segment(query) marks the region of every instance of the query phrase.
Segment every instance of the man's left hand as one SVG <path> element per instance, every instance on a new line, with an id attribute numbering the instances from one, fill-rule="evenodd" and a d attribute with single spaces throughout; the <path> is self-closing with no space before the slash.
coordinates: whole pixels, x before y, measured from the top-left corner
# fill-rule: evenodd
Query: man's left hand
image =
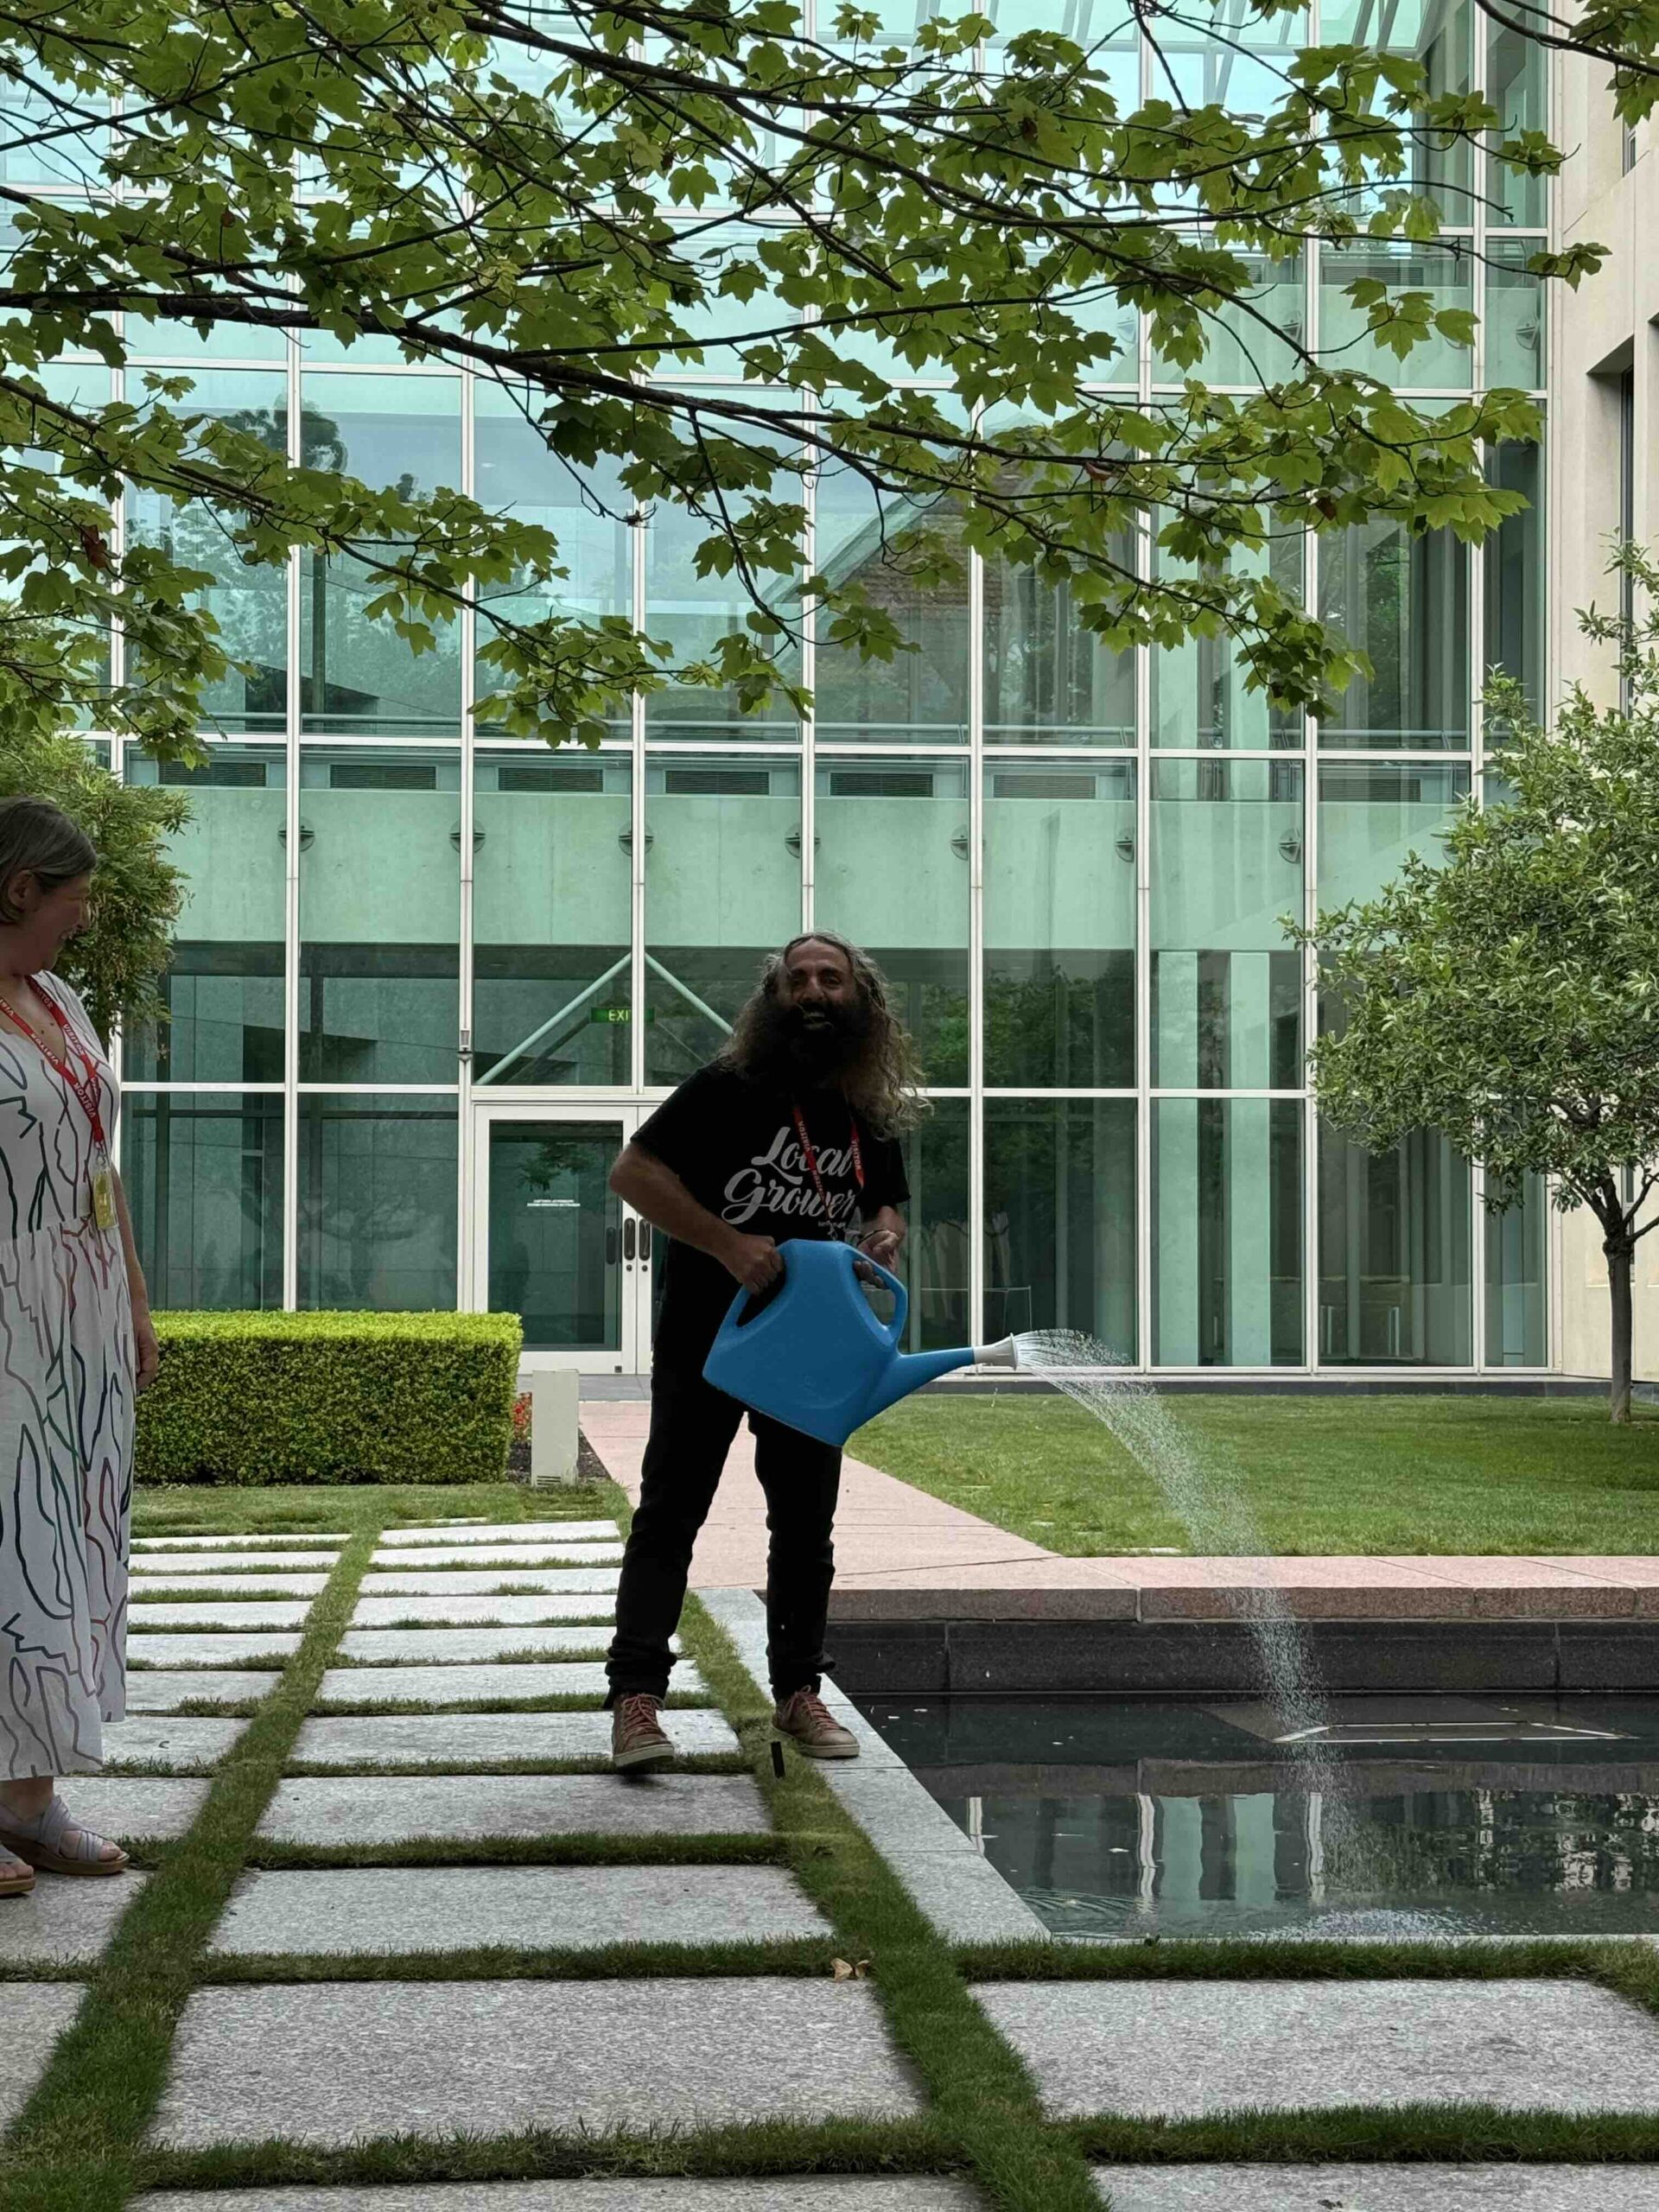
<path id="1" fill-rule="evenodd" d="M 862 1254 L 880 1266 L 893 1270 L 902 1249 L 903 1237 L 901 1233 L 887 1228 L 877 1228 L 867 1231 L 860 1237 L 858 1248 Z"/>

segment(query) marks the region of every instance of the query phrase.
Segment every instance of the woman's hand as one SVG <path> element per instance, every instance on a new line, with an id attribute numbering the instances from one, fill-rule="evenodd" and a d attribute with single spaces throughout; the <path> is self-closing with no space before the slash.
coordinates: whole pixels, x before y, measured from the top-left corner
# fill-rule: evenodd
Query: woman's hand
<path id="1" fill-rule="evenodd" d="M 133 1327 L 136 1392 L 142 1394 L 154 1382 L 159 1371 L 160 1347 L 150 1314 L 147 1307 L 134 1311 Z"/>

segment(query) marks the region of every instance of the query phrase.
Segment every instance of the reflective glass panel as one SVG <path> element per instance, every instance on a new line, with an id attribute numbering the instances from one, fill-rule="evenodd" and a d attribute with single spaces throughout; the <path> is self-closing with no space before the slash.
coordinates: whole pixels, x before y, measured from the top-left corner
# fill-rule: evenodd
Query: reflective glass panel
<path id="1" fill-rule="evenodd" d="M 1471 681 L 1467 554 L 1447 529 L 1414 538 L 1397 519 L 1381 517 L 1321 538 L 1318 552 L 1320 617 L 1350 644 L 1368 654 L 1373 673 L 1356 676 L 1331 702 L 1319 724 L 1319 741 L 1326 747 L 1383 750 L 1459 751 L 1468 747 Z"/>
<path id="2" fill-rule="evenodd" d="M 126 1072 L 131 1078 L 238 1084 L 281 1081 L 283 1077 L 286 761 L 280 747 L 215 744 L 204 767 L 156 763 L 133 747 L 126 754 L 125 774 L 133 784 L 163 784 L 185 791 L 191 819 L 168 842 L 168 856 L 186 876 L 185 893 L 162 988 L 171 1019 L 154 1027 L 131 1031 L 126 1038 Z"/>
<path id="3" fill-rule="evenodd" d="M 1346 288 L 1358 281 L 1381 282 L 1393 293 L 1429 293 L 1435 308 L 1471 309 L 1474 304 L 1472 253 L 1455 245 L 1408 245 L 1396 240 L 1361 239 L 1339 246 L 1327 243 L 1320 253 L 1319 356 L 1327 367 L 1359 372 L 1399 389 L 1459 391 L 1469 388 L 1472 377 L 1473 351 L 1434 330 L 1401 357 L 1370 333 L 1370 309 L 1356 305 Z"/>
<path id="4" fill-rule="evenodd" d="M 1525 265 L 1542 242 L 1496 239 L 1489 246 L 1484 293 L 1485 379 L 1489 387 L 1514 386 L 1530 391 L 1542 389 L 1546 380 L 1546 302 L 1542 277 L 1529 272 Z"/>
<path id="5" fill-rule="evenodd" d="M 645 912 L 646 1082 L 675 1085 L 722 1048 L 741 1005 L 756 986 L 764 958 L 798 932 L 801 915 L 800 771 L 798 758 L 763 755 L 655 756 L 647 762 Z"/>
<path id="6" fill-rule="evenodd" d="M 301 683 L 302 728 L 360 736 L 453 734 L 459 729 L 460 695 L 459 623 L 436 625 L 434 649 L 415 655 L 387 620 L 370 620 L 363 610 L 382 594 L 369 560 L 345 557 L 324 562 L 304 555 L 301 579 Z M 419 375 L 345 375 L 307 372 L 302 381 L 302 445 L 308 466 L 346 471 L 373 488 L 394 487 L 413 497 L 461 484 L 460 379 Z M 399 548 L 388 546 L 384 557 L 398 558 Z"/>
<path id="7" fill-rule="evenodd" d="M 335 1083 L 454 1081 L 459 1066 L 460 762 L 454 750 L 362 747 L 306 749 L 301 768 L 301 1079 Z"/>
<path id="8" fill-rule="evenodd" d="M 1504 518 L 1485 543 L 1484 572 L 1485 607 L 1484 662 L 1522 682 L 1535 713 L 1541 707 L 1546 591 L 1544 452 L 1541 447 L 1507 442 L 1491 450 L 1488 472 L 1493 482 L 1522 493 L 1529 504 L 1522 512 Z"/>
<path id="9" fill-rule="evenodd" d="M 991 768 L 987 771 L 985 818 L 985 1081 L 998 1087 L 1056 1088 L 1133 1086 L 1135 1065 L 1135 793 L 1133 762 Z"/>
<path id="10" fill-rule="evenodd" d="M 1434 865 L 1443 857 L 1442 836 L 1471 789 L 1467 769 L 1410 762 L 1324 764 L 1319 772 L 1319 863 L 1318 902 L 1321 911 L 1332 911 L 1354 900 L 1370 900 L 1399 875 L 1406 855 L 1416 851 Z"/>
<path id="11" fill-rule="evenodd" d="M 1306 33 L 1306 20 L 1295 12 L 1264 17 L 1244 0 L 1215 0 L 1208 6 L 1199 3 L 1161 25 L 1153 63 L 1152 84 L 1154 98 L 1178 97 L 1192 108 L 1216 105 L 1235 116 L 1261 117 L 1276 108 L 1289 88 L 1286 73 Z"/>
<path id="12" fill-rule="evenodd" d="M 970 1304 L 969 1153 L 969 1106 L 966 1098 L 936 1099 L 926 1120 L 903 1138 L 903 1153 L 911 1198 L 905 1211 L 909 1227 L 902 1268 L 909 1292 L 909 1311 L 903 1350 L 914 1351 L 957 1346 L 975 1340 Z"/>
<path id="13" fill-rule="evenodd" d="M 88 93 L 41 68 L 25 48 L 16 65 L 28 72 L 29 82 L 7 81 L 0 98 L 0 176 L 9 185 L 94 192 L 103 182 L 102 163 L 109 150 L 110 132 L 103 120 L 111 111 L 108 99 Z"/>
<path id="14" fill-rule="evenodd" d="M 301 1309 L 454 1310 L 456 1297 L 457 1109 L 454 1096 L 308 1094 L 299 1098 L 299 1303 Z"/>
<path id="15" fill-rule="evenodd" d="M 1502 130 L 1494 136 L 1494 145 L 1526 130 L 1548 130 L 1548 60 L 1544 48 L 1521 24 L 1487 21 L 1488 58 L 1484 89 L 1503 119 Z M 1514 172 L 1495 161 L 1490 162 L 1486 194 L 1494 205 L 1489 211 L 1488 222 L 1541 228 L 1548 219 L 1548 180 Z"/>
<path id="16" fill-rule="evenodd" d="M 280 1307 L 283 1300 L 283 1101 L 271 1095 L 129 1092 L 123 1102 L 122 1173 L 139 1256 L 154 1306 L 162 1310 L 249 1310 Z"/>
<path id="17" fill-rule="evenodd" d="M 1301 1106 L 1294 1100 L 1160 1099 L 1154 1103 L 1153 1359 L 1165 1366 L 1262 1366 L 1301 1363 L 1303 1332 Z"/>
<path id="18" fill-rule="evenodd" d="M 1319 35 L 1324 46 L 1357 44 L 1414 59 L 1423 65 L 1429 96 L 1463 92 L 1470 89 L 1476 0 L 1323 0 Z M 1448 221 L 1466 225 L 1472 220 L 1471 158 L 1466 143 L 1444 148 L 1431 143 L 1433 133 L 1420 130 L 1406 144 L 1408 168 L 1403 178 L 1382 180 L 1387 190 L 1407 188 L 1434 197 Z M 1390 89 L 1381 80 L 1371 103 L 1379 112 L 1385 109 Z"/>
<path id="19" fill-rule="evenodd" d="M 1164 357 L 1154 347 L 1152 372 L 1154 382 L 1181 384 L 1192 377 L 1212 385 L 1261 386 L 1291 378 L 1300 372 L 1299 349 L 1306 339 L 1306 302 L 1301 256 L 1274 260 L 1262 254 L 1237 253 L 1251 272 L 1250 286 L 1239 298 L 1205 310 L 1205 351 L 1198 362 L 1187 366 Z"/>
<path id="20" fill-rule="evenodd" d="M 1319 1361 L 1324 1363 L 1464 1365 L 1471 1360 L 1470 1169 L 1436 1131 L 1417 1131 L 1389 1152 L 1374 1155 L 1322 1126 L 1319 1160 Z"/>
<path id="21" fill-rule="evenodd" d="M 619 1122 L 602 1120 L 489 1122 L 488 1310 L 519 1314 L 524 1323 L 525 1350 L 618 1351 L 621 1341 L 620 1200 L 608 1190 L 608 1177 L 623 1141 Z"/>
<path id="22" fill-rule="evenodd" d="M 893 1004 L 918 1046 L 928 1081 L 940 1084 L 964 1084 L 969 1073 L 969 803 L 966 763 L 913 757 L 820 760 L 817 768 L 815 922 L 868 949 L 887 978 Z"/>
<path id="23" fill-rule="evenodd" d="M 1547 1292 L 1549 1203 L 1541 1178 L 1529 1176 L 1518 1199 L 1499 1211 L 1484 1210 L 1485 1319 L 1485 1360 L 1489 1365 L 1536 1367 L 1548 1363 Z"/>
<path id="24" fill-rule="evenodd" d="M 627 1084 L 631 1080 L 631 761 L 626 753 L 553 754 L 527 747 L 480 749 L 476 760 L 473 910 L 474 947 L 474 1079 L 490 1084 Z"/>
<path id="25" fill-rule="evenodd" d="M 1135 1180 L 1134 1103 L 1126 1100 L 991 1098 L 984 1103 L 985 1339 L 1030 1329 L 1065 1328 L 1097 1337 L 1119 1358 L 1134 1359 L 1135 1348 Z"/>
<path id="26" fill-rule="evenodd" d="M 1263 690 L 1248 688 L 1248 668 L 1230 632 L 1192 638 L 1179 647 L 1153 650 L 1149 656 L 1151 743 L 1156 747 L 1173 749 L 1294 750 L 1303 743 L 1301 718 L 1295 711 L 1273 706 Z M 1303 538 L 1299 532 L 1276 536 L 1256 552 L 1236 551 L 1234 573 L 1270 575 L 1297 602 L 1302 599 Z M 1161 548 L 1154 555 L 1159 573 L 1179 583 L 1182 569 Z"/>
<path id="27" fill-rule="evenodd" d="M 1153 764 L 1151 885 L 1152 1082 L 1160 1087 L 1213 1089 L 1294 1088 L 1300 1083 L 1300 955 L 1287 944 L 1281 917 L 1301 914 L 1303 893 L 1303 771 L 1299 762 L 1156 760 Z"/>
<path id="28" fill-rule="evenodd" d="M 1079 621 L 1071 585 L 1048 585 L 1032 569 L 992 559 L 986 563 L 983 579 L 985 739 L 988 745 L 1076 745 L 1132 747 L 1135 741 L 1135 654 L 1113 652 Z M 1134 548 L 1125 542 L 1117 556 L 1125 569 L 1134 571 Z"/>

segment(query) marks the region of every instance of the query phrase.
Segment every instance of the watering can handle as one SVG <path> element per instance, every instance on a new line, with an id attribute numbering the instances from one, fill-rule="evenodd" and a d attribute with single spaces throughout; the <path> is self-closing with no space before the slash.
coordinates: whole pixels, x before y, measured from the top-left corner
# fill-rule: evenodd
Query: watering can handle
<path id="1" fill-rule="evenodd" d="M 843 1248 L 851 1253 L 855 1268 L 861 1268 L 872 1274 L 892 1291 L 896 1300 L 894 1314 L 885 1332 L 891 1345 L 897 1347 L 902 1336 L 907 1317 L 908 1293 L 903 1282 L 881 1265 L 849 1245 Z"/>

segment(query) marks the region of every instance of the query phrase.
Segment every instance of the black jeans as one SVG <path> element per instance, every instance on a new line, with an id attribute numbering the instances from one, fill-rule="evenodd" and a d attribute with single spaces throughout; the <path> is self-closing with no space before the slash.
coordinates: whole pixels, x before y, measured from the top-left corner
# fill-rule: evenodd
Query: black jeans
<path id="1" fill-rule="evenodd" d="M 665 1695 L 673 1660 L 669 1646 L 682 1611 L 694 1541 L 707 1516 L 745 1408 L 691 1369 L 653 1371 L 652 1422 L 642 1466 L 641 1496 L 626 1549 L 616 1602 L 616 1631 L 608 1654 L 609 1703 L 632 1691 Z M 757 1474 L 766 1496 L 770 1540 L 766 1598 L 770 1686 L 779 1702 L 802 1687 L 816 1688 L 827 1667 L 823 1646 L 834 1566 L 832 1528 L 838 1491 L 842 1452 L 760 1414 L 750 1413 Z"/>

